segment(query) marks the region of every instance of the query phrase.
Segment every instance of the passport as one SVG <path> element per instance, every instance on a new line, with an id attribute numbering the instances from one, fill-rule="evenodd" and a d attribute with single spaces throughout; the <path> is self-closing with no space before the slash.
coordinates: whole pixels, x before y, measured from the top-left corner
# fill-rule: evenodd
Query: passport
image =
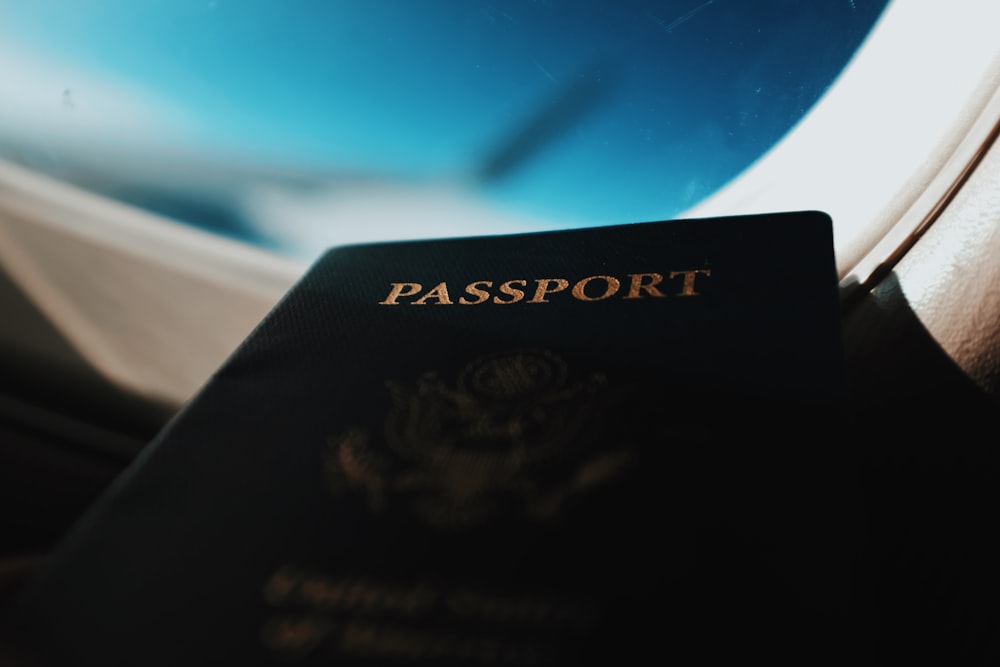
<path id="1" fill-rule="evenodd" d="M 24 665 L 546 665 L 627 664 L 652 655 L 689 664 L 756 656 L 781 664 L 834 664 L 851 647 L 857 602 L 851 579 L 858 538 L 844 458 L 835 439 L 842 370 L 839 293 L 830 217 L 816 210 L 716 218 L 669 220 L 518 234 L 361 244 L 332 248 L 324 253 L 69 532 L 4 614 L 4 650 Z"/>

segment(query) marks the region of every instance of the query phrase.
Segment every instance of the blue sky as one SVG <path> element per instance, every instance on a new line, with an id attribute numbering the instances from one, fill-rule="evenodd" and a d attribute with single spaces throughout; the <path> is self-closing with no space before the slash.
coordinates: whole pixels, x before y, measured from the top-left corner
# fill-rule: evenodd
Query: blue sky
<path id="1" fill-rule="evenodd" d="M 205 154 L 238 154 L 250 161 L 373 175 L 445 177 L 474 171 L 554 104 L 562 109 L 509 156 L 509 170 L 483 186 L 480 195 L 556 219 L 592 225 L 673 217 L 736 176 L 792 127 L 833 81 L 886 3 L 860 0 L 770 1 L 507 0 L 368 0 L 364 2 L 287 0 L 8 0 L 0 4 L 0 43 L 17 44 L 22 51 L 142 89 L 178 110 L 177 137 Z M 68 81 L 62 91 L 64 105 L 88 94 Z"/>

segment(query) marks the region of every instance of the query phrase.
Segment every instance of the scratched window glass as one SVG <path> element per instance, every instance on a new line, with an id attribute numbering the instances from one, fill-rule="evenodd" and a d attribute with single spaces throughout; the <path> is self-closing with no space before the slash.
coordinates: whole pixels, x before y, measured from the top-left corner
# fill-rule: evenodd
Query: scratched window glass
<path id="1" fill-rule="evenodd" d="M 869 34 L 888 2 L 859 0 L 674 0 L 657 2 L 634 0 L 371 0 L 367 1 L 181 0 L 138 2 L 130 0 L 17 0 L 0 5 L 0 157 L 191 225 L 307 259 L 332 244 L 362 240 L 498 232 L 654 220 L 677 216 L 726 184 L 766 153 L 819 101 Z"/>

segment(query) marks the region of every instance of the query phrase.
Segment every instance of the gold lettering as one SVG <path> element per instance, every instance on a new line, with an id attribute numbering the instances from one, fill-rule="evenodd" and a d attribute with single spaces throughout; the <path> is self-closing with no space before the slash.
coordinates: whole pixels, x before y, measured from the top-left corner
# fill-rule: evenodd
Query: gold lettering
<path id="1" fill-rule="evenodd" d="M 693 296 L 701 294 L 695 290 L 695 279 L 698 274 L 709 276 L 711 275 L 711 269 L 697 269 L 686 271 L 671 271 L 668 278 L 672 279 L 678 276 L 683 276 L 682 289 L 676 294 L 679 296 Z"/>
<path id="2" fill-rule="evenodd" d="M 570 289 L 570 280 L 563 278 L 538 278 L 533 280 L 536 284 L 532 296 L 525 301 L 529 279 L 512 279 L 499 284 L 496 295 L 492 295 L 493 281 L 480 280 L 469 282 L 456 302 L 463 305 L 476 305 L 491 302 L 497 304 L 511 304 L 523 301 L 527 303 L 550 303 L 549 295 Z M 666 280 L 681 279 L 675 296 L 700 296 L 698 289 L 712 273 L 710 269 L 669 271 L 665 279 L 664 274 L 652 272 L 627 274 L 629 285 L 622 299 L 637 299 L 646 297 L 663 298 L 667 296 L 664 285 Z M 378 303 L 382 305 L 398 305 L 403 302 L 412 305 L 452 305 L 447 282 L 443 280 L 418 298 L 423 286 L 418 282 L 393 282 L 386 298 Z M 592 275 L 575 282 L 570 290 L 574 300 L 592 302 L 607 300 L 621 291 L 621 279 L 610 275 Z M 601 281 L 605 284 L 602 292 L 595 294 Z M 597 287 L 591 287 L 591 283 L 598 283 Z M 406 297 L 418 297 L 411 300 Z"/>
<path id="3" fill-rule="evenodd" d="M 340 581 L 319 577 L 310 577 L 301 582 L 296 601 L 303 603 L 314 609 L 326 611 L 357 611 L 367 613 L 382 613 L 387 612 L 410 616 L 423 614 L 435 604 L 437 596 L 434 590 L 422 584 L 411 588 L 394 588 L 363 581 Z"/>
<path id="4" fill-rule="evenodd" d="M 483 303 L 489 299 L 490 295 L 488 291 L 479 287 L 492 287 L 492 281 L 476 281 L 467 285 L 465 289 L 465 294 L 476 297 L 475 301 L 463 296 L 459 298 L 459 304 L 474 305 Z"/>
<path id="5" fill-rule="evenodd" d="M 639 273 L 637 274 L 628 274 L 631 280 L 630 287 L 625 299 L 633 299 L 642 297 L 640 292 L 644 292 L 650 296 L 655 297 L 665 297 L 666 295 L 655 287 L 663 281 L 663 275 L 658 273 Z"/>
<path id="6" fill-rule="evenodd" d="M 454 302 L 450 301 L 446 282 L 441 282 L 430 290 L 423 296 L 413 302 L 413 305 L 425 305 L 428 299 L 436 299 L 438 305 L 450 305 Z"/>
<path id="7" fill-rule="evenodd" d="M 586 301 L 599 301 L 613 296 L 620 289 L 620 281 L 616 278 L 612 276 L 600 275 L 595 275 L 582 279 L 573 286 L 572 294 L 577 300 Z M 606 287 L 605 291 L 601 296 L 591 297 L 585 293 L 585 289 L 588 284 L 596 280 L 602 280 L 606 282 Z"/>
<path id="8" fill-rule="evenodd" d="M 422 289 L 422 285 L 417 283 L 391 283 L 392 287 L 389 294 L 384 301 L 377 302 L 382 305 L 399 305 L 397 299 L 401 297 L 411 296 L 416 294 Z"/>
<path id="9" fill-rule="evenodd" d="M 437 604 L 439 592 L 426 582 L 417 582 L 411 585 L 399 586 L 359 579 L 340 579 L 321 574 L 302 571 L 291 565 L 285 565 L 275 572 L 265 584 L 263 590 L 263 598 L 274 606 L 301 605 L 315 611 L 326 612 L 350 611 L 374 614 L 393 613 L 405 616 L 416 616 L 424 614 Z"/>
<path id="10" fill-rule="evenodd" d="M 325 619 L 312 615 L 302 615 L 292 616 L 276 616 L 265 623 L 261 630 L 261 639 L 264 645 L 273 651 L 281 654 L 286 658 L 300 658 L 320 645 L 331 631 L 331 623 Z"/>
<path id="11" fill-rule="evenodd" d="M 493 303 L 500 304 L 509 304 L 519 302 L 524 298 L 525 294 L 523 290 L 514 286 L 518 285 L 523 288 L 527 286 L 527 281 L 518 279 L 504 282 L 498 288 L 501 293 L 511 296 L 513 298 L 505 300 L 496 295 L 493 299 Z"/>
<path id="12" fill-rule="evenodd" d="M 565 290 L 569 285 L 569 281 L 559 278 L 557 279 L 535 279 L 538 286 L 533 297 L 527 303 L 545 303 L 549 301 L 543 297 L 547 294 L 549 294 Z"/>
<path id="13" fill-rule="evenodd" d="M 299 584 L 299 579 L 291 568 L 286 566 L 275 572 L 265 585 L 263 592 L 263 596 L 267 602 L 273 605 L 279 605 L 286 601 Z"/>

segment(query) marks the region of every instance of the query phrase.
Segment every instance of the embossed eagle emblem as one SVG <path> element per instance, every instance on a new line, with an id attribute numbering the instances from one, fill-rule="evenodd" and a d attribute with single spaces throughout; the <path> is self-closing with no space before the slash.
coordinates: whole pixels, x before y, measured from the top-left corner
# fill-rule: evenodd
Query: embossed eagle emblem
<path id="1" fill-rule="evenodd" d="M 442 528 L 457 528 L 481 523 L 507 509 L 536 520 L 552 519 L 561 513 L 573 498 L 620 475 L 634 461 L 631 449 L 601 442 L 610 392 L 604 375 L 594 374 L 572 381 L 564 361 L 545 350 L 519 349 L 480 357 L 466 366 L 451 383 L 435 372 L 424 373 L 411 388 L 394 381 L 386 382 L 392 404 L 380 434 L 360 427 L 329 439 L 324 466 L 329 486 L 336 495 L 361 491 L 375 514 L 396 507 L 411 511 L 431 525 Z"/>

